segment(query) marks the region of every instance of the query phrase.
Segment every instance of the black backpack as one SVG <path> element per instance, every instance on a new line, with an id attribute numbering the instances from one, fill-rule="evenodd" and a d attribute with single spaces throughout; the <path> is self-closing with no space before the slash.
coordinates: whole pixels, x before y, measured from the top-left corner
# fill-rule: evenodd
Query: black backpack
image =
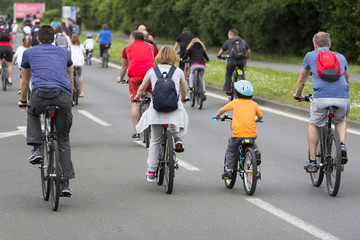
<path id="1" fill-rule="evenodd" d="M 0 42 L 9 42 L 10 40 L 10 32 L 9 28 L 5 28 L 7 29 L 0 29 Z"/>
<path id="2" fill-rule="evenodd" d="M 230 54 L 230 58 L 232 58 L 236 60 L 242 60 L 246 59 L 246 48 L 242 39 L 240 38 L 235 38 L 230 40 L 230 50 L 229 48 Z"/>
<path id="3" fill-rule="evenodd" d="M 155 84 L 152 95 L 152 100 L 154 109 L 159 112 L 170 112 L 176 110 L 178 107 L 178 101 L 179 97 L 177 93 L 175 84 L 172 78 L 175 71 L 176 67 L 172 66 L 167 74 L 166 72 L 161 73 L 157 65 L 154 69 L 156 75 L 158 79 Z"/>
<path id="4" fill-rule="evenodd" d="M 68 42 L 65 35 L 62 33 L 60 34 L 56 34 L 55 39 L 55 45 L 59 47 L 61 47 L 67 49 L 68 49 Z"/>
<path id="5" fill-rule="evenodd" d="M 38 33 L 40 26 L 36 25 L 31 33 L 31 46 L 35 46 L 39 45 L 38 41 L 37 40 Z"/>

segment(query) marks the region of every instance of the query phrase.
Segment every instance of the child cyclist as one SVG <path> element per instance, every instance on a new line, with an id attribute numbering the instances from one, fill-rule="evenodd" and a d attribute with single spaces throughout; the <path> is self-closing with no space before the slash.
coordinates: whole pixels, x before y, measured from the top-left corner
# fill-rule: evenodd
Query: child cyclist
<path id="1" fill-rule="evenodd" d="M 86 50 L 86 58 L 88 59 L 90 58 L 89 54 L 91 54 L 95 45 L 95 41 L 91 38 L 94 36 L 90 33 L 86 34 L 87 38 L 84 42 L 83 45 Z"/>
<path id="2" fill-rule="evenodd" d="M 255 152 L 258 165 L 260 165 L 261 161 L 261 154 L 257 147 L 255 141 L 257 134 L 255 122 L 260 121 L 263 117 L 258 105 L 253 101 L 251 100 L 254 91 L 251 83 L 245 80 L 241 80 L 234 83 L 235 90 L 238 97 L 223 107 L 219 109 L 215 116 L 218 118 L 227 111 L 233 110 L 232 131 L 232 136 L 229 140 L 225 156 L 225 170 L 226 170 L 222 176 L 223 179 L 230 179 L 232 176 L 235 163 L 237 156 L 237 150 L 243 139 L 250 139 L 253 141 L 253 145 Z"/>

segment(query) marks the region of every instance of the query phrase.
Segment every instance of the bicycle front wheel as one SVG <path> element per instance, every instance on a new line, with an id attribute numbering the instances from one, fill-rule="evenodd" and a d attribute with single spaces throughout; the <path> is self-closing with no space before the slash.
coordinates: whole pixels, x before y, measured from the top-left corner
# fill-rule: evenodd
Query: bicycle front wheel
<path id="1" fill-rule="evenodd" d="M 146 148 L 149 148 L 150 142 L 150 137 L 151 133 L 150 126 L 144 130 L 144 136 L 145 144 Z"/>
<path id="2" fill-rule="evenodd" d="M 199 75 L 197 81 L 197 105 L 198 109 L 201 109 L 203 105 L 204 96 L 203 85 L 202 78 L 201 80 Z"/>
<path id="3" fill-rule="evenodd" d="M 167 194 L 171 194 L 173 189 L 174 175 L 175 153 L 174 155 L 174 152 L 172 136 L 170 131 L 167 131 L 167 140 L 165 148 L 165 160 L 164 169 L 165 191 Z"/>
<path id="4" fill-rule="evenodd" d="M 1 77 L 2 79 L 2 87 L 3 91 L 6 91 L 7 83 L 7 69 L 5 68 L 3 68 Z"/>
<path id="5" fill-rule="evenodd" d="M 248 148 L 245 152 L 244 163 L 243 161 L 244 170 L 243 168 L 244 173 L 243 182 L 244 188 L 247 195 L 253 195 L 256 189 L 257 179 L 257 165 L 256 156 L 254 151 L 252 148 Z"/>
<path id="6" fill-rule="evenodd" d="M 331 131 L 327 140 L 328 152 L 327 164 L 326 169 L 326 173 L 327 187 L 329 195 L 334 196 L 336 196 L 339 190 L 341 178 L 342 165 L 341 158 L 341 149 L 339 137 L 336 131 L 331 130 Z"/>
<path id="7" fill-rule="evenodd" d="M 310 172 L 310 177 L 311 181 L 314 186 L 319 187 L 322 183 L 324 175 L 324 170 L 323 172 L 324 166 L 324 154 L 322 148 L 323 150 L 323 141 L 320 137 L 319 143 L 318 143 L 316 151 L 316 162 L 317 166 L 320 166 L 319 170 L 317 172 L 311 173 Z M 323 133 L 324 129 L 325 128 L 320 128 L 319 130 Z M 319 135 L 322 136 L 324 135 L 322 134 L 321 134 Z"/>
<path id="8" fill-rule="evenodd" d="M 45 140 L 43 140 L 41 148 L 42 148 L 43 157 L 43 161 L 41 163 L 40 167 L 41 175 L 41 179 L 42 191 L 43 197 L 45 201 L 48 201 L 50 194 L 50 179 L 49 175 L 50 171 L 51 155 L 49 149 Z"/>
<path id="9" fill-rule="evenodd" d="M 61 184 L 60 183 L 61 179 L 61 175 L 59 157 L 59 153 L 58 144 L 56 140 L 53 140 L 50 152 L 51 158 L 52 160 L 50 164 L 50 183 L 51 181 L 50 188 L 50 192 L 52 208 L 55 211 L 57 211 L 59 204 L 59 200 L 61 188 Z"/>
<path id="10" fill-rule="evenodd" d="M 74 78 L 74 87 L 73 100 L 76 106 L 77 104 L 78 106 L 78 101 L 80 92 L 79 87 L 79 83 L 77 78 L 78 77 Z"/>

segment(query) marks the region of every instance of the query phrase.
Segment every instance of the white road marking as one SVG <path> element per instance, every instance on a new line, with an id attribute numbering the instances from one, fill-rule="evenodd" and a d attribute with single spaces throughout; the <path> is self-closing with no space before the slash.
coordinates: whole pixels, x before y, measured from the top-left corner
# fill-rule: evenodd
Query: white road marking
<path id="1" fill-rule="evenodd" d="M 111 126 L 110 124 L 104 121 L 97 117 L 85 110 L 78 110 L 78 112 L 82 114 L 95 122 L 101 125 L 106 127 L 107 126 Z"/>
<path id="2" fill-rule="evenodd" d="M 18 126 L 17 129 L 19 129 L 14 131 L 4 132 L 0 133 L 0 139 L 3 138 L 19 135 L 23 134 L 26 138 L 26 126 Z"/>
<path id="3" fill-rule="evenodd" d="M 245 200 L 262 209 L 270 213 L 291 224 L 298 228 L 303 230 L 316 237 L 320 239 L 327 240 L 335 240 L 339 239 L 331 234 L 326 232 L 321 229 L 306 222 L 297 217 L 286 212 L 262 200 L 258 198 L 245 198 Z"/>
<path id="4" fill-rule="evenodd" d="M 180 166 L 188 170 L 189 171 L 201 171 L 200 169 L 193 165 L 184 161 L 177 157 L 176 159 L 177 159 L 179 166 Z M 136 143 L 141 146 L 145 147 L 145 144 L 141 141 L 133 141 Z"/>
<path id="5" fill-rule="evenodd" d="M 121 68 L 121 66 L 115 64 L 110 62 L 108 62 L 108 66 L 115 68 L 120 70 Z M 100 60 L 98 58 L 94 58 L 93 56 L 92 61 L 94 61 L 100 63 Z"/>

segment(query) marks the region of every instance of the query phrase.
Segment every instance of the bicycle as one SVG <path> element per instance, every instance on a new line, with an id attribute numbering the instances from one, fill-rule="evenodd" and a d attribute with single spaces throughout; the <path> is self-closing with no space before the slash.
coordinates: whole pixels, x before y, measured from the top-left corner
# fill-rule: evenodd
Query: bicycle
<path id="1" fill-rule="evenodd" d="M 41 175 L 42 194 L 45 201 L 51 200 L 52 210 L 57 211 L 59 204 L 59 197 L 69 197 L 72 195 L 66 194 L 61 194 L 62 185 L 64 181 L 62 175 L 62 171 L 59 159 L 59 147 L 58 147 L 55 122 L 56 113 L 60 108 L 56 106 L 52 105 L 47 107 L 42 117 L 42 142 L 41 146 L 43 155 L 43 160 L 40 165 Z"/>
<path id="2" fill-rule="evenodd" d="M 80 93 L 79 80 L 78 81 L 79 75 L 79 67 L 74 67 L 73 74 L 74 87 L 73 90 L 73 100 L 75 105 L 78 105 L 78 102 Z"/>
<path id="3" fill-rule="evenodd" d="M 85 61 L 87 65 L 91 65 L 91 60 L 93 52 L 93 50 L 92 49 L 88 49 L 87 51 L 86 49 L 86 56 Z"/>
<path id="4" fill-rule="evenodd" d="M 319 127 L 319 143 L 316 150 L 316 164 L 319 171 L 313 172 L 309 172 L 311 181 L 314 186 L 319 187 L 322 183 L 325 174 L 326 177 L 327 187 L 329 196 L 336 196 L 339 190 L 340 186 L 341 176 L 341 172 L 344 170 L 342 162 L 340 141 L 338 133 L 332 129 L 332 124 L 334 116 L 334 110 L 339 108 L 336 106 L 330 106 L 326 108 L 328 112 L 327 115 L 328 117 L 326 125 L 323 127 Z M 303 99 L 304 100 L 294 96 L 295 100 L 308 102 L 312 99 L 312 94 L 310 94 Z"/>
<path id="5" fill-rule="evenodd" d="M 232 80 L 230 92 L 229 97 L 229 101 L 232 101 L 235 97 L 236 99 L 236 93 L 234 89 L 234 83 L 240 80 L 245 80 L 245 73 L 246 67 L 243 67 L 236 63 L 235 68 L 232 74 Z M 224 55 L 220 57 L 220 59 L 227 60 L 228 60 L 230 56 L 228 55 Z"/>
<path id="6" fill-rule="evenodd" d="M 108 64 L 110 55 L 109 53 L 110 45 L 111 44 L 107 43 L 105 44 L 104 45 L 104 49 L 103 58 L 102 67 L 108 68 Z"/>
<path id="7" fill-rule="evenodd" d="M 1 61 L 0 70 L 2 85 L 2 90 L 5 91 L 6 91 L 6 89 L 8 82 L 8 71 L 7 64 L 5 59 L 6 55 L 4 53 L 1 57 Z"/>
<path id="8" fill-rule="evenodd" d="M 194 84 L 193 89 L 190 90 L 190 99 L 191 107 L 194 107 L 195 104 L 195 100 L 197 103 L 197 108 L 200 109 L 202 108 L 204 99 L 204 90 L 203 81 L 201 77 L 201 71 L 203 70 L 197 69 L 196 68 L 195 73 L 196 76 Z"/>
<path id="9" fill-rule="evenodd" d="M 235 185 L 237 174 L 238 172 L 243 182 L 244 189 L 247 195 L 253 195 L 256 189 L 258 179 L 262 180 L 261 179 L 261 172 L 260 165 L 258 165 L 255 152 L 253 146 L 253 140 L 245 138 L 242 142 L 238 149 L 237 160 L 234 167 L 231 179 L 224 179 L 225 186 L 230 189 Z M 212 117 L 212 119 L 219 120 L 223 121 L 228 120 L 232 121 L 232 118 L 227 115 L 223 115 L 222 119 L 215 116 Z M 226 172 L 226 168 L 224 165 L 224 172 Z M 263 122 L 261 119 L 259 122 Z"/>
<path id="10" fill-rule="evenodd" d="M 151 97 L 146 93 L 144 93 L 142 97 L 142 100 L 140 106 L 141 115 L 149 108 L 151 100 Z M 151 130 L 150 126 L 144 130 L 142 134 L 143 138 L 143 143 L 145 143 L 146 148 L 149 148 L 151 134 Z"/>
<path id="11" fill-rule="evenodd" d="M 189 86 L 189 82 L 190 70 L 191 62 L 190 57 L 188 57 L 185 59 L 181 61 L 185 62 L 184 69 L 184 76 L 186 80 L 187 84 L 187 86 Z"/>

